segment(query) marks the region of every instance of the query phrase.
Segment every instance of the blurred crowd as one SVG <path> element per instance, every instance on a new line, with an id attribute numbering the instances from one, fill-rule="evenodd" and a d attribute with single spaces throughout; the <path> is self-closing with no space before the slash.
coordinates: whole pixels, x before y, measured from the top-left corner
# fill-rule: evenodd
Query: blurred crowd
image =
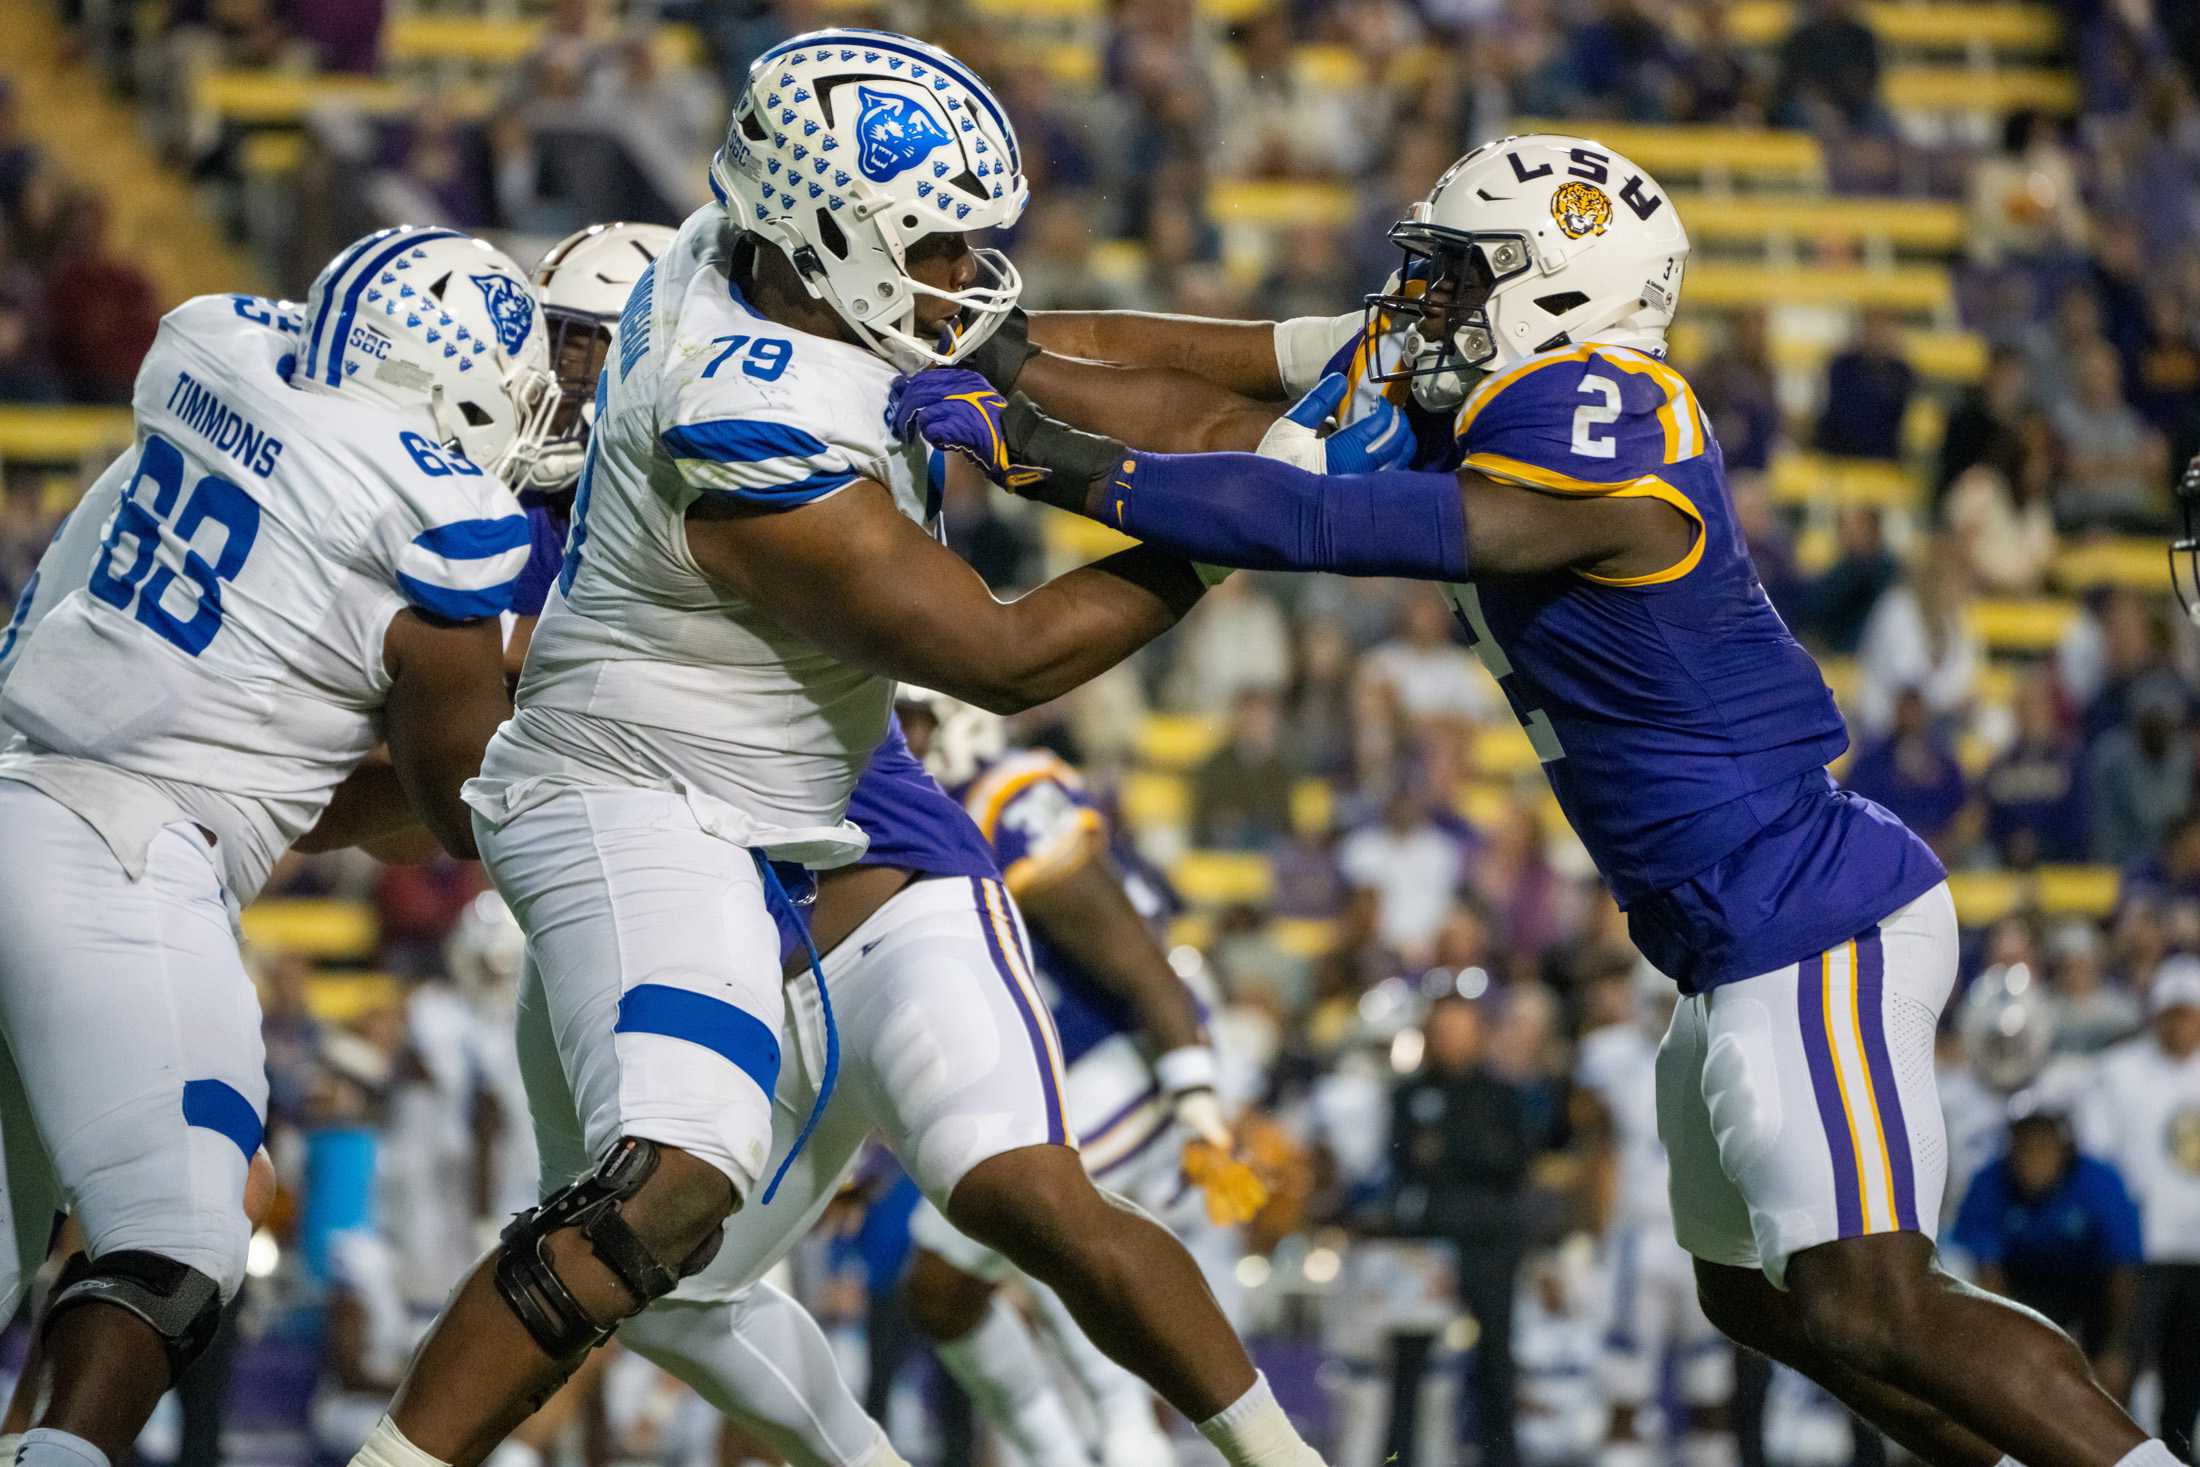
<path id="1" fill-rule="evenodd" d="M 1103 9 L 1088 89 L 1064 85 L 1016 30 L 942 5 L 881 5 L 875 18 L 938 38 L 993 79 L 1020 126 L 1035 203 L 1010 242 L 1034 308 L 1112 306 L 1269 318 L 1345 310 L 1396 264 L 1384 230 L 1454 156 L 1524 116 L 1805 128 L 1822 138 L 1836 192 L 1936 196 L 1965 210 L 1956 302 L 1989 354 L 1975 385 L 1949 393 L 1914 368 L 1902 319 L 1868 311 L 1799 391 L 1764 311 L 1686 308 L 1678 358 L 1714 422 L 1767 592 L 1830 669 L 1853 735 L 1840 778 L 1900 813 L 1959 871 L 2018 877 L 2013 910 L 1964 934 L 1969 1000 L 1952 1008 L 1942 1062 L 1951 1128 L 1950 1240 L 1971 1266 L 2078 1329 L 2110 1378 L 2192 1421 L 2199 1392 L 2200 1262 L 2200 643 L 2161 588 L 2088 591 L 2040 656 L 1998 656 L 1978 635 L 1979 601 L 2042 594 L 2069 548 L 2168 528 L 2172 470 L 2200 448 L 2200 7 L 2164 0 L 2065 4 L 2080 113 L 1999 117 L 1977 134 L 1910 127 L 1884 99 L 1885 49 L 1850 0 L 1801 0 L 1784 39 L 1743 46 L 1716 0 L 1300 0 L 1215 26 L 1182 0 L 1117 0 Z M 1380 1460 L 1437 1464 L 1409 1410 L 1356 1384 L 1466 1372 L 1474 1388 L 1417 1409 L 1422 1422 L 1460 1410 L 1485 1463 L 1596 1461 L 1610 1415 L 1594 1381 L 1612 1279 L 1617 1133 L 1583 1077 L 1599 1031 L 1653 1029 L 1660 1006 L 1617 910 L 1529 768 L 1502 757 L 1512 714 L 1430 587 L 1239 574 L 1141 660 L 1017 726 L 1085 767 L 1164 870 L 1189 851 L 1259 857 L 1269 895 L 1213 909 L 1183 960 L 1213 978 L 1249 1105 L 1276 1121 L 1301 1181 L 1223 1268 L 1281 1381 L 1295 1343 L 1316 1342 L 1299 1395 Z M 318 1402 L 371 1397 L 517 1185 L 523 1120 L 496 1064 L 497 1007 L 449 955 L 483 884 L 471 866 L 385 866 L 347 855 L 286 861 L 268 898 L 356 904 L 373 914 L 372 949 L 332 966 L 263 945 L 275 1144 L 287 1192 L 244 1312 L 260 1339 L 281 1339 L 290 1307 L 323 1311 L 307 1369 Z M 673 217 L 692 204 L 747 59 L 820 18 L 804 0 L 618 6 L 553 0 L 537 48 L 475 98 L 455 86 L 365 129 L 370 194 L 395 214 L 542 241 L 603 216 L 609 179 Z M 106 202 L 40 153 L 0 82 L 0 404 L 122 402 L 162 304 L 146 272 L 106 244 Z M 63 6 L 119 91 L 143 99 L 151 143 L 219 191 L 241 178 L 241 139 L 193 107 L 193 78 L 216 69 L 378 73 L 386 6 L 361 0 L 175 0 L 151 7 Z M 878 1315 L 900 1258 L 890 1206 L 853 1238 L 804 1256 L 805 1287 L 900 1433 L 970 1459 L 967 1410 L 919 1363 L 877 1361 Z M 1878 1446 L 1797 1382 L 1745 1374 L 1731 1400 L 1673 1400 L 1672 1437 L 1737 1429 L 1747 1461 L 1870 1462 Z M 585 1460 L 743 1460 L 643 1379 L 602 1392 Z M 1802 516 L 1773 496 L 1774 463 L 1795 452 L 1906 465 L 1930 486 L 1916 513 L 1857 504 Z M 967 490 L 948 499 L 947 536 L 999 590 L 1031 585 L 1057 551 L 1031 507 Z M 1246 179 L 1344 184 L 1349 212 L 1294 221 L 1250 276 L 1207 202 L 1215 185 Z M 0 491 L 0 607 L 16 598 L 82 475 L 10 463 Z M 2043 915 L 2022 878 L 2064 864 L 2112 868 L 2116 897 L 2104 916 Z M 618 118 L 624 173 L 564 141 L 588 116 Z M 1431 1086 L 1453 1107 L 1422 1146 L 1391 1146 Z M 1157 779 L 1148 739 L 1158 720 L 1201 732 Z M 691 26 L 704 56 L 676 56 L 645 21 Z M 1310 43 L 1349 61 L 1349 89 L 1304 60 Z M 1398 1243 L 1421 1238 L 1453 1249 L 1440 1267 Z M 307 284 L 282 256 L 268 268 L 292 296 Z"/>

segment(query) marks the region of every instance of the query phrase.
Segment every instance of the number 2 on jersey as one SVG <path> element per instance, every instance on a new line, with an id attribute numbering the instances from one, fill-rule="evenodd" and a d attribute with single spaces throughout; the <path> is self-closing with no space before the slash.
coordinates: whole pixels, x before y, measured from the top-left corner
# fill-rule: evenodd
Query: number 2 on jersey
<path id="1" fill-rule="evenodd" d="M 1509 658 L 1494 636 L 1481 605 L 1478 588 L 1470 583 L 1455 583 L 1446 588 L 1456 612 L 1474 639 L 1472 649 L 1493 677 L 1502 685 L 1514 670 Z M 1526 708 L 1511 697 L 1508 689 L 1508 698 L 1540 762 L 1548 764 L 1565 758 L 1566 752 L 1547 713 L 1540 709 Z"/>
<path id="2" fill-rule="evenodd" d="M 1616 437 L 1598 436 L 1594 429 L 1617 422 L 1623 413 L 1620 385 L 1608 377 L 1586 374 L 1580 380 L 1578 390 L 1581 395 L 1601 398 L 1601 402 L 1584 403 L 1577 407 L 1573 419 L 1571 450 L 1577 456 L 1597 458 L 1615 458 L 1617 448 Z"/>
<path id="3" fill-rule="evenodd" d="M 94 597 L 119 610 L 134 611 L 134 619 L 193 657 L 200 655 L 222 628 L 222 586 L 238 576 L 257 538 L 261 517 L 260 505 L 234 483 L 211 473 L 200 478 L 177 510 L 187 468 L 181 451 L 159 436 L 147 436 L 136 473 L 121 500 L 112 525 L 92 567 L 88 589 Z M 188 619 L 172 613 L 163 601 L 180 573 L 171 565 L 156 565 L 164 525 L 183 550 L 180 574 L 193 583 L 195 606 Z M 224 530 L 220 550 L 211 562 L 192 546 L 193 539 L 210 520 Z M 115 564 L 125 534 L 134 538 L 134 550 L 127 568 L 117 575 Z M 138 497 L 147 484 L 153 489 L 150 506 Z"/>

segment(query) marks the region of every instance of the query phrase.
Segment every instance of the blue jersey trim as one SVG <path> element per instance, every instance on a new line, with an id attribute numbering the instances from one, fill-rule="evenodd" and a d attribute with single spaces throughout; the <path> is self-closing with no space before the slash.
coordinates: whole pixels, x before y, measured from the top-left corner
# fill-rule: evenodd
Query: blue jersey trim
<path id="1" fill-rule="evenodd" d="M 812 434 L 788 424 L 748 419 L 722 419 L 677 426 L 662 433 L 660 441 L 674 457 L 724 463 L 749 463 L 784 457 L 808 457 L 828 452 L 828 446 Z"/>
<path id="2" fill-rule="evenodd" d="M 820 474 L 781 484 L 745 488 L 703 489 L 699 491 L 705 498 L 725 502 L 783 508 L 795 507 L 831 493 L 855 481 L 858 476 L 851 472 Z"/>
<path id="3" fill-rule="evenodd" d="M 455 230 L 435 230 L 408 234 L 360 269 L 345 293 L 322 375 L 328 385 L 340 385 L 342 364 L 346 343 L 361 295 L 375 275 L 401 254 L 424 243 L 465 237 Z"/>
<path id="4" fill-rule="evenodd" d="M 451 522 L 435 526 L 415 537 L 412 544 L 433 555 L 450 560 L 464 560 L 489 558 L 531 544 L 532 529 L 525 515 L 515 514 L 492 519 L 475 519 Z"/>
<path id="5" fill-rule="evenodd" d="M 396 577 L 398 587 L 414 605 L 446 621 L 461 622 L 479 620 L 497 616 L 511 607 L 518 577 L 493 586 L 467 591 L 439 586 L 399 572 Z"/>
<path id="6" fill-rule="evenodd" d="M 249 1162 L 259 1149 L 264 1132 L 264 1122 L 244 1094 L 219 1079 L 205 1078 L 185 1082 L 182 1088 L 181 1109 L 186 1125 L 214 1131 L 232 1141 Z"/>
<path id="7" fill-rule="evenodd" d="M 687 1041 L 716 1053 L 750 1077 L 759 1086 L 768 1102 L 774 1095 L 782 1061 L 778 1036 L 762 1021 L 733 1004 L 711 996 L 662 984 L 641 984 L 627 991 L 620 1000 L 614 1032 L 655 1035 Z"/>

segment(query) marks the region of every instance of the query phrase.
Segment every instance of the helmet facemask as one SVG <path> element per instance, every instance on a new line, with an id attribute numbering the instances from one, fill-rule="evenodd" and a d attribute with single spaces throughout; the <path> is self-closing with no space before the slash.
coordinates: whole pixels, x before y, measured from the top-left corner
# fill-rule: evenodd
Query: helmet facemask
<path id="1" fill-rule="evenodd" d="M 580 474 L 591 431 L 596 380 L 607 359 L 612 339 L 610 323 L 592 314 L 545 305 L 543 311 L 556 390 L 546 406 L 540 405 L 528 421 L 539 425 L 532 436 L 522 433 L 522 445 L 514 452 L 522 471 L 516 487 L 548 493 L 560 492 L 572 486 Z"/>
<path id="2" fill-rule="evenodd" d="M 1425 222 L 1429 206 L 1423 201 L 1388 233 L 1404 252 L 1399 291 L 1367 296 L 1371 321 L 1391 313 L 1419 323 L 1408 329 L 1404 360 L 1389 371 L 1371 372 L 1371 381 L 1411 381 L 1417 400 L 1431 410 L 1455 410 L 1463 401 L 1473 381 L 1496 356 L 1495 338 L 1488 312 L 1489 299 L 1501 284 L 1535 269 L 1529 243 L 1523 235 L 1472 234 Z"/>

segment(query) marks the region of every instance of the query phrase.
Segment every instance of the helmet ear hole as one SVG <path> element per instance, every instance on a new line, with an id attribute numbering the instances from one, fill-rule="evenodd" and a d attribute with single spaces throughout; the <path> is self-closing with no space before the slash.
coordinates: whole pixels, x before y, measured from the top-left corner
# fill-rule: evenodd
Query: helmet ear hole
<path id="1" fill-rule="evenodd" d="M 912 212 L 901 217 L 901 227 L 906 230 L 915 230 L 922 227 L 922 220 Z"/>
<path id="2" fill-rule="evenodd" d="M 486 426 L 493 422 L 492 416 L 477 403 L 469 399 L 456 405 L 469 427 L 479 427 Z"/>
<path id="3" fill-rule="evenodd" d="M 1589 298 L 1584 292 L 1571 291 L 1557 293 L 1537 298 L 1535 304 L 1553 317 L 1563 316 L 1587 303 Z"/>
<path id="4" fill-rule="evenodd" d="M 447 273 L 437 279 L 428 287 L 427 294 L 438 302 L 442 301 L 451 278 L 451 274 Z"/>
<path id="5" fill-rule="evenodd" d="M 751 142 L 762 143 L 771 135 L 752 107 L 742 113 L 739 123 L 742 132 Z"/>
<path id="6" fill-rule="evenodd" d="M 844 232 L 826 209 L 816 210 L 818 242 L 838 259 L 847 260 L 849 252 L 848 242 Z"/>

